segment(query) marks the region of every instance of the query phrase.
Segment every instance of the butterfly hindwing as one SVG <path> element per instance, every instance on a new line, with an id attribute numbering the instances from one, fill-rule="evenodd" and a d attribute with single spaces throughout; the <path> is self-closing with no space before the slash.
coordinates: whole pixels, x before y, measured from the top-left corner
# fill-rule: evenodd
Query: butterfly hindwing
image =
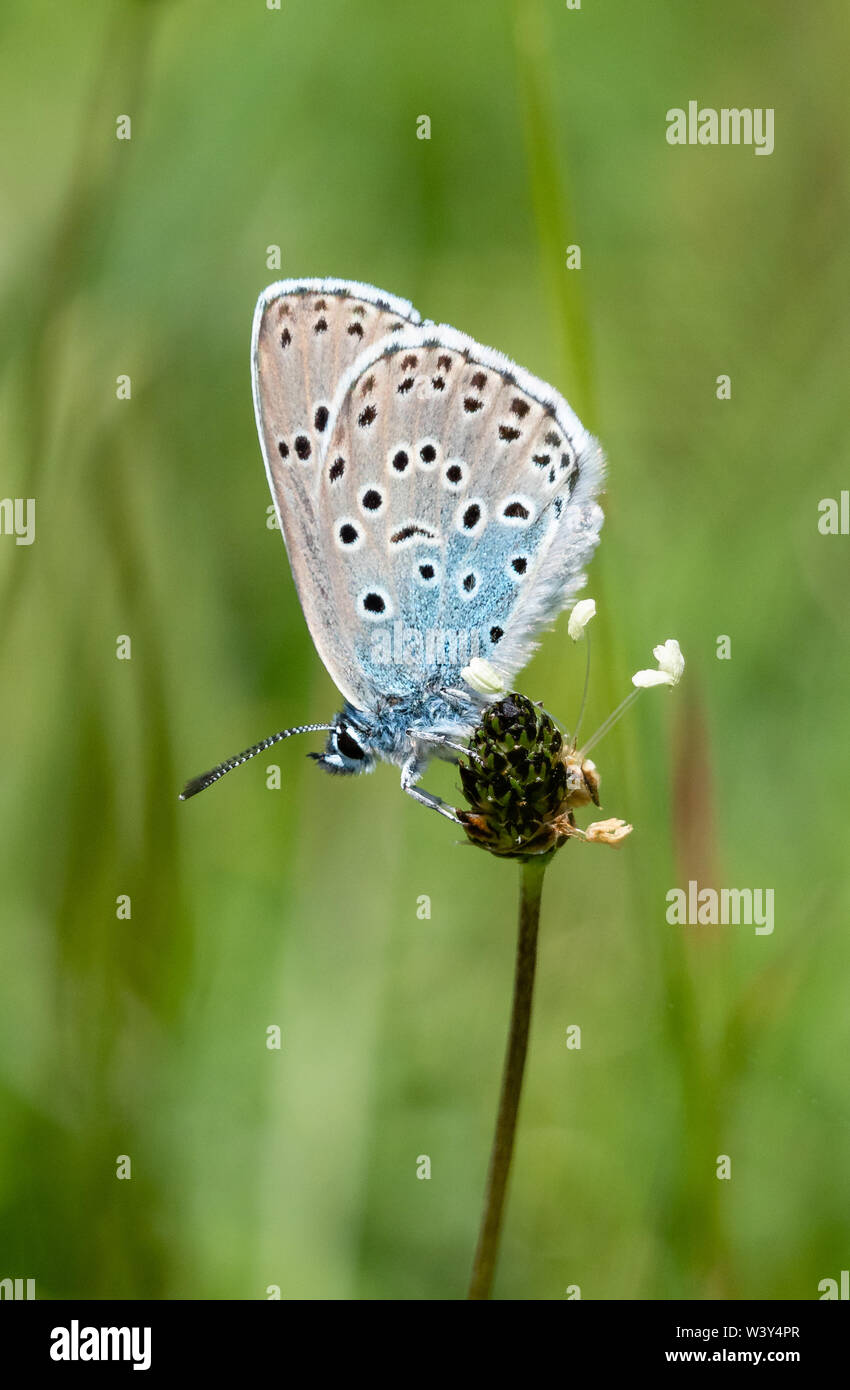
<path id="1" fill-rule="evenodd" d="M 341 693 L 356 702 L 364 697 L 362 672 L 350 663 L 350 654 L 336 641 L 331 592 L 326 578 L 328 538 L 319 531 L 316 512 L 321 451 L 331 426 L 330 409 L 339 381 L 355 360 L 387 335 L 404 331 L 421 318 L 409 303 L 364 284 L 336 279 L 282 281 L 265 289 L 256 308 L 252 345 L 252 370 L 256 418 L 270 487 L 303 611 L 319 653 Z"/>
<path id="2" fill-rule="evenodd" d="M 352 664 L 362 670 L 373 689 L 401 695 L 458 685 L 462 668 L 474 654 L 487 658 L 507 680 L 527 661 L 537 636 L 584 583 L 583 570 L 598 540 L 602 514 L 595 501 L 602 479 L 602 454 L 561 396 L 502 356 L 446 326 L 428 324 L 387 339 L 362 356 L 343 379 L 331 407 L 332 426 L 322 450 L 317 523 L 327 538 L 329 601 Z"/>

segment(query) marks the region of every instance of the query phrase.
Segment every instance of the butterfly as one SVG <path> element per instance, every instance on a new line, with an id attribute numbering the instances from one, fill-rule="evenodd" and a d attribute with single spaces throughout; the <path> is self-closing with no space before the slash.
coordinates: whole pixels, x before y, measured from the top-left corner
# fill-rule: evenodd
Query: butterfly
<path id="1" fill-rule="evenodd" d="M 282 739 L 316 730 L 329 733 L 323 753 L 310 755 L 329 773 L 368 773 L 380 759 L 400 766 L 402 790 L 453 820 L 456 812 L 418 784 L 432 756 L 457 760 L 489 699 L 468 678 L 471 659 L 483 658 L 506 684 L 527 662 L 540 634 L 579 591 L 603 521 L 597 500 L 605 468 L 601 449 L 558 392 L 502 355 L 447 325 L 423 320 L 410 303 L 364 283 L 329 278 L 279 281 L 262 292 L 254 316 L 251 357 L 256 420 L 269 486 L 306 621 L 318 653 L 344 701 L 332 723 L 303 725 L 281 731 L 185 785 L 183 800 Z"/>

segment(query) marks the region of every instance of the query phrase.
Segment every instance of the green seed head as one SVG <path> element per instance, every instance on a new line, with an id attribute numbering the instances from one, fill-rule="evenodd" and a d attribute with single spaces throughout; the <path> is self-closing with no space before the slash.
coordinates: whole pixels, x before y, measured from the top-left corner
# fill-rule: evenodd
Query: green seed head
<path id="1" fill-rule="evenodd" d="M 538 706 L 522 695 L 510 694 L 488 707 L 471 737 L 468 757 L 459 759 L 460 779 L 470 810 L 458 812 L 469 840 L 499 856 L 525 859 L 552 852 L 574 835 L 573 807 L 593 801 L 598 804 L 598 774 L 591 763 L 582 764 L 552 719 Z"/>

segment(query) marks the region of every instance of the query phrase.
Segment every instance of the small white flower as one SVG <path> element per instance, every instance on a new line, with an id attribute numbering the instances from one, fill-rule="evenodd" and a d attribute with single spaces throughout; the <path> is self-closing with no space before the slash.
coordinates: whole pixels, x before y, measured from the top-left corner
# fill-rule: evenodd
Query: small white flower
<path id="1" fill-rule="evenodd" d="M 462 679 L 473 689 L 482 695 L 491 696 L 500 694 L 505 691 L 505 685 L 498 671 L 487 661 L 481 658 L 475 657 L 470 662 L 461 672 Z"/>
<path id="2" fill-rule="evenodd" d="M 639 688 L 646 688 L 663 684 L 673 687 L 679 683 L 685 667 L 685 660 L 678 643 L 677 639 L 668 639 L 665 643 L 654 648 L 653 654 L 658 662 L 658 670 L 647 669 L 636 672 L 632 678 L 633 685 Z"/>
<path id="3" fill-rule="evenodd" d="M 583 636 L 584 629 L 596 613 L 596 605 L 594 599 L 585 599 L 578 602 L 571 611 L 568 623 L 568 634 L 573 641 L 579 641 Z"/>

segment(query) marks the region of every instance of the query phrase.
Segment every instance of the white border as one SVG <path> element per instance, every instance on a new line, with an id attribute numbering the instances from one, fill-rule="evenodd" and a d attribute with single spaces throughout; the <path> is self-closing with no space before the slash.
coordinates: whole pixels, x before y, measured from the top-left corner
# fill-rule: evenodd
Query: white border
<path id="1" fill-rule="evenodd" d="M 341 378 L 331 404 L 326 437 L 319 459 L 320 467 L 324 463 L 336 419 L 347 394 L 354 382 L 377 361 L 398 351 L 429 347 L 442 347 L 467 355 L 471 362 L 512 378 L 519 389 L 541 405 L 552 410 L 555 423 L 571 445 L 580 467 L 578 484 L 569 500 L 570 506 L 598 492 L 604 476 L 604 460 L 598 442 L 583 425 L 564 397 L 550 385 L 521 367 L 501 351 L 484 345 L 449 325 L 425 320 L 418 325 L 386 336 L 363 350 Z"/>

